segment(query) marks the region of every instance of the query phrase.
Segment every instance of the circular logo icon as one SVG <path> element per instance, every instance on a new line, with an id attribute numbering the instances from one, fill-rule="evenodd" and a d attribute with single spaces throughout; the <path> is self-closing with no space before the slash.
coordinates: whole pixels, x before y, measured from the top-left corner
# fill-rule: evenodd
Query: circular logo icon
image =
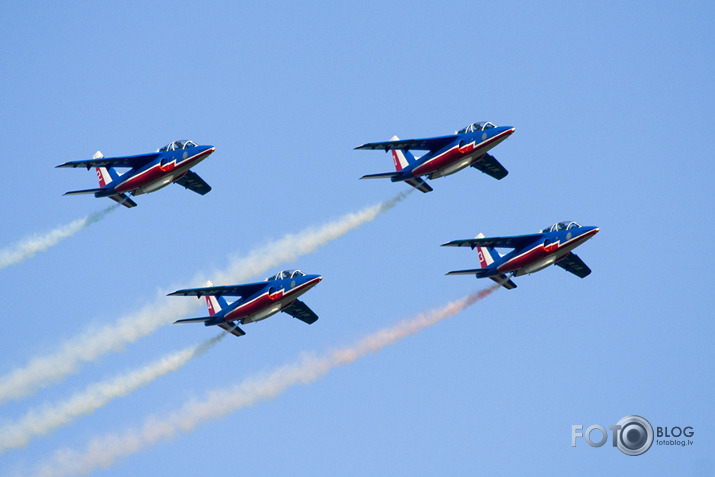
<path id="1" fill-rule="evenodd" d="M 653 429 L 649 421 L 640 416 L 634 415 L 623 417 L 617 424 L 622 427 L 616 431 L 617 448 L 627 455 L 637 456 L 645 453 L 651 447 L 654 437 Z"/>

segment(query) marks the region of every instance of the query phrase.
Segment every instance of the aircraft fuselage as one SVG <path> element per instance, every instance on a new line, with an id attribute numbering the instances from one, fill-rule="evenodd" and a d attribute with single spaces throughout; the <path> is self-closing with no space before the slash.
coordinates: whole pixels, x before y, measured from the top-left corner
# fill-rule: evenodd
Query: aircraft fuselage
<path id="1" fill-rule="evenodd" d="M 111 195 L 119 193 L 132 193 L 132 195 L 139 195 L 154 192 L 178 180 L 191 168 L 195 166 L 214 152 L 214 147 L 206 149 L 197 146 L 198 151 L 190 156 L 191 150 L 180 150 L 165 152 L 159 161 L 154 161 L 137 171 L 128 171 L 120 176 L 118 184 L 111 190 L 101 195 Z"/>
<path id="2" fill-rule="evenodd" d="M 314 276 L 303 282 L 298 279 L 291 280 L 287 279 L 282 281 L 291 282 L 284 286 L 278 285 L 274 287 L 273 286 L 241 301 L 230 305 L 229 311 L 224 314 L 221 320 L 226 322 L 233 321 L 238 321 L 242 324 L 251 323 L 265 319 L 279 312 L 292 304 L 295 299 L 309 290 L 316 285 L 322 280 L 322 276 Z"/>
<path id="3" fill-rule="evenodd" d="M 483 157 L 485 153 L 505 140 L 514 132 L 515 128 L 505 128 L 503 130 L 490 137 L 488 131 L 482 131 L 463 135 L 464 139 L 448 145 L 434 153 L 428 153 L 418 159 L 414 166 L 404 171 L 412 177 L 426 176 L 430 179 L 438 178 L 453 174 L 471 165 Z"/>
<path id="4" fill-rule="evenodd" d="M 497 273 L 512 273 L 517 276 L 533 273 L 554 264 L 567 255 L 574 249 L 592 237 L 598 232 L 598 228 L 591 228 L 579 234 L 570 231 L 560 232 L 553 237 L 546 236 L 543 240 L 536 242 L 532 245 L 512 252 L 504 257 L 503 262 L 497 266 Z"/>

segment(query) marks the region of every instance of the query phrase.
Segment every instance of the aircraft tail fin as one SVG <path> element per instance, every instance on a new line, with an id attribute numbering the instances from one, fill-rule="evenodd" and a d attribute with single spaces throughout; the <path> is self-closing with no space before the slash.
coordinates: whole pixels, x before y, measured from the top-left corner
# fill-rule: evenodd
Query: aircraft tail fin
<path id="1" fill-rule="evenodd" d="M 415 158 L 409 150 L 405 149 L 392 149 L 391 152 L 396 171 L 399 172 L 400 171 L 409 165 L 415 162 Z M 396 135 L 389 140 L 393 141 L 400 140 Z"/>
<path id="2" fill-rule="evenodd" d="M 213 316 L 217 313 L 223 308 L 227 307 L 227 302 L 223 296 L 207 295 L 205 297 L 210 317 Z M 207 281 L 204 286 L 207 287 L 212 287 L 213 285 L 212 281 Z"/>
<path id="3" fill-rule="evenodd" d="M 99 166 L 95 168 L 98 180 L 100 186 L 100 190 L 119 178 L 119 175 L 113 167 Z M 137 204 L 125 194 L 122 193 L 108 196 L 113 200 L 128 208 L 136 207 Z M 93 159 L 97 160 L 103 158 L 101 151 L 97 151 L 93 156 Z"/>
<path id="4" fill-rule="evenodd" d="M 492 247 L 476 247 L 478 252 L 479 261 L 482 268 L 486 268 L 493 263 L 495 258 L 499 258 L 500 256 L 498 252 Z M 481 233 L 474 238 L 484 238 L 485 236 Z"/>
<path id="5" fill-rule="evenodd" d="M 119 177 L 119 175 L 113 167 L 105 167 L 101 166 L 95 168 L 96 170 L 98 181 L 101 188 L 103 188 Z M 97 151 L 93 156 L 93 160 L 98 160 L 104 157 L 101 151 Z"/>

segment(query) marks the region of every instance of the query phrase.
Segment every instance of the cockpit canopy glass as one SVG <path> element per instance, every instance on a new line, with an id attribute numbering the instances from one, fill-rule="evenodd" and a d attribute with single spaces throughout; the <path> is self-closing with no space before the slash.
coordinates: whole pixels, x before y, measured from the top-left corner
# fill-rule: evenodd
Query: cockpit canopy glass
<path id="1" fill-rule="evenodd" d="M 580 228 L 581 227 L 577 222 L 573 221 L 563 221 L 541 230 L 541 233 L 560 231 Z"/>
<path id="2" fill-rule="evenodd" d="M 475 132 L 483 131 L 487 129 L 493 128 L 497 127 L 493 123 L 489 122 L 476 122 L 456 132 L 455 134 L 461 134 Z"/>
<path id="3" fill-rule="evenodd" d="M 165 146 L 159 149 L 159 152 L 179 150 L 192 148 L 197 146 L 197 144 L 190 140 L 179 140 L 172 142 Z"/>
<path id="4" fill-rule="evenodd" d="M 271 277 L 267 278 L 266 281 L 272 281 L 284 279 L 294 278 L 306 275 L 300 270 L 284 270 Z"/>

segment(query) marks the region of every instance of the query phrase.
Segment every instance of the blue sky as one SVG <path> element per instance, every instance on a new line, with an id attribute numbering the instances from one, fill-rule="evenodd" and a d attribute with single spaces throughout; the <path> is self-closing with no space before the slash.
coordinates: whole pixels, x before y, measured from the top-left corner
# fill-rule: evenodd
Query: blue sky
<path id="1" fill-rule="evenodd" d="M 321 317 L 309 327 L 283 314 L 245 328 L 246 338 L 229 337 L 180 369 L 0 459 L 0 474 L 30 473 L 64 447 L 80 451 L 95 437 L 140 427 L 150 415 L 159 420 L 190 401 L 297 360 L 304 352 L 322 353 L 492 284 L 444 272 L 477 266 L 475 253 L 438 246 L 455 238 L 530 233 L 563 219 L 601 227 L 601 232 L 577 252 L 594 272 L 583 281 L 555 267 L 516 280 L 517 290 L 500 290 L 462 313 L 309 384 L 290 388 L 274 399 L 230 414 L 95 471 L 96 475 L 297 474 L 328 475 L 551 474 L 558 472 L 713 475 L 713 266 L 712 120 L 714 116 L 712 6 L 708 2 L 575 5 L 569 2 L 458 4 L 362 2 L 358 5 L 266 2 L 253 5 L 169 2 L 6 5 L 2 33 L 0 136 L 7 155 L 0 178 L 3 247 L 101 210 L 111 202 L 86 196 L 62 197 L 64 191 L 96 187 L 92 171 L 55 169 L 58 163 L 89 158 L 99 148 L 107 157 L 150 152 L 179 137 L 216 146 L 216 152 L 195 169 L 214 189 L 203 198 L 176 186 L 137 199 L 138 207 L 113 211 L 103 220 L 29 260 L 0 271 L 4 332 L 0 333 L 0 377 L 62 347 L 67 340 L 141 310 L 167 293 L 224 270 L 231 257 L 241 257 L 265 243 L 394 197 L 408 186 L 387 181 L 357 181 L 362 174 L 390 171 L 391 159 L 383 153 L 352 150 L 364 142 L 447 134 L 479 119 L 516 127 L 514 135 L 491 152 L 511 173 L 501 182 L 471 170 L 431 182 L 434 193 L 414 193 L 385 214 L 295 262 L 273 267 L 255 281 L 288 267 L 325 277 L 304 299 Z M 212 337 L 216 333 L 202 326 L 168 326 L 82 367 L 79 373 L 28 398 L 0 404 L 0 425 L 33 409 Z M 656 446 L 640 457 L 628 457 L 610 447 L 570 446 L 572 424 L 607 426 L 632 413 L 644 416 L 655 426 L 693 426 L 693 447 Z"/>

